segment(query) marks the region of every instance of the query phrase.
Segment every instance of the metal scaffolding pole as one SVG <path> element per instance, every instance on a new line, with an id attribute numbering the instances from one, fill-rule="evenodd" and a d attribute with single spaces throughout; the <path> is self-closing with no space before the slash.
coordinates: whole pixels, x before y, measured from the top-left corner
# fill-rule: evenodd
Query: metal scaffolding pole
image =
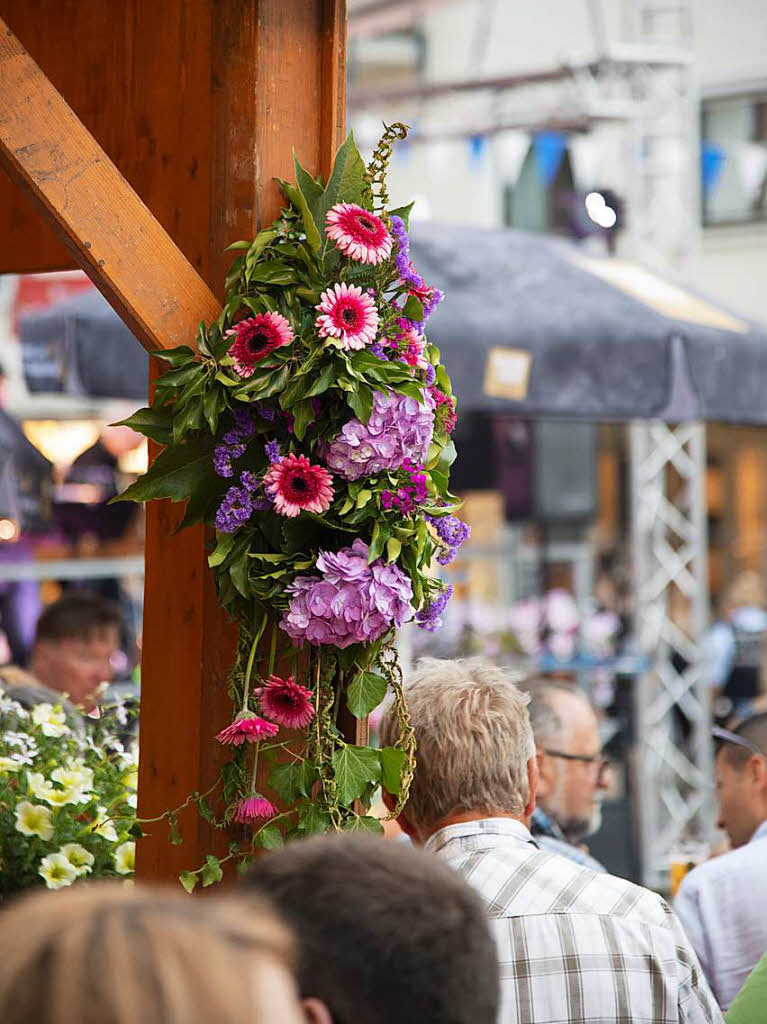
<path id="1" fill-rule="evenodd" d="M 705 474 L 705 424 L 698 422 L 669 426 L 659 421 L 632 423 L 630 431 L 636 634 L 640 652 L 648 657 L 651 667 L 637 682 L 635 693 L 639 755 L 636 767 L 643 884 L 663 888 L 667 883 L 670 851 L 677 841 L 694 835 L 709 839 L 712 828 L 712 759 L 710 701 L 701 643 L 707 620 L 707 540 L 704 484 Z"/>

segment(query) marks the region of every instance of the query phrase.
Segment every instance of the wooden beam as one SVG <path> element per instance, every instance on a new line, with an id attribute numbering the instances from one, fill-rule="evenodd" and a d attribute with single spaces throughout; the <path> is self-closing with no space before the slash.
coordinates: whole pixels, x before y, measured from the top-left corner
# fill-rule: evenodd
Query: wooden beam
<path id="1" fill-rule="evenodd" d="M 171 347 L 193 340 L 199 320 L 216 318 L 220 309 L 218 300 L 24 48 L 5 22 L 0 18 L 0 162 L 31 199 L 85 271 L 143 345 L 148 348 Z"/>

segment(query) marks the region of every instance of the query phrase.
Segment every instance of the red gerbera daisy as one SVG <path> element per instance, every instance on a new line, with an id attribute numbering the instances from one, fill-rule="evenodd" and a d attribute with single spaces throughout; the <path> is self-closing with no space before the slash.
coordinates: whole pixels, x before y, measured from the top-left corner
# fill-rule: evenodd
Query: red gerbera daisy
<path id="1" fill-rule="evenodd" d="M 247 824 L 256 819 L 267 819 L 275 816 L 277 811 L 274 805 L 267 799 L 257 794 L 255 794 L 240 801 L 234 816 L 236 822 Z"/>
<path id="2" fill-rule="evenodd" d="M 296 517 L 302 509 L 319 514 L 325 512 L 331 504 L 334 494 L 331 474 L 321 466 L 311 464 L 305 455 L 296 456 L 291 454 L 283 458 L 280 462 L 272 464 L 264 477 L 264 487 L 274 502 L 274 508 L 277 513 L 290 517 Z"/>
<path id="3" fill-rule="evenodd" d="M 388 258 L 391 254 L 393 240 L 381 218 L 357 205 L 346 203 L 341 203 L 332 207 L 328 212 L 326 219 L 326 229 L 328 237 L 334 241 L 338 249 L 347 256 L 364 263 L 377 264 Z"/>
<path id="4" fill-rule="evenodd" d="M 343 348 L 358 350 L 373 342 L 378 328 L 379 316 L 374 300 L 358 286 L 338 283 L 321 294 L 321 303 L 316 307 L 320 312 L 315 324 L 320 336 L 337 338 Z"/>
<path id="5" fill-rule="evenodd" d="M 224 744 L 239 746 L 245 742 L 256 742 L 262 739 L 274 736 L 279 731 L 276 725 L 256 716 L 245 715 L 238 718 L 231 724 L 217 734 L 217 739 Z"/>
<path id="6" fill-rule="evenodd" d="M 235 360 L 233 368 L 239 376 L 247 378 L 253 374 L 257 363 L 275 349 L 291 342 L 294 336 L 288 320 L 279 313 L 268 312 L 239 321 L 233 328 L 225 332 L 226 337 L 232 336 L 236 339 L 229 349 L 229 355 Z"/>
<path id="7" fill-rule="evenodd" d="M 272 675 L 260 692 L 260 703 L 263 714 L 280 726 L 291 729 L 305 728 L 314 716 L 314 709 L 311 702 L 312 692 L 296 682 L 292 676 L 285 679 Z"/>

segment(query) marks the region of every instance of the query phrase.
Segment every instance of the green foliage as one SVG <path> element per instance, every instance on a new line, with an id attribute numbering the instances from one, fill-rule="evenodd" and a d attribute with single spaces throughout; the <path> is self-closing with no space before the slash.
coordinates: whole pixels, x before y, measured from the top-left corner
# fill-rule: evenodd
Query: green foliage
<path id="1" fill-rule="evenodd" d="M 347 805 L 361 797 L 368 783 L 379 783 L 381 775 L 381 765 L 377 750 L 367 747 L 358 747 L 345 744 L 334 751 L 332 758 L 333 769 L 340 802 Z"/>
<path id="2" fill-rule="evenodd" d="M 347 705 L 351 713 L 358 718 L 364 718 L 382 702 L 386 694 L 387 688 L 387 679 L 379 673 L 362 671 L 358 674 L 348 688 L 347 697 Z"/>

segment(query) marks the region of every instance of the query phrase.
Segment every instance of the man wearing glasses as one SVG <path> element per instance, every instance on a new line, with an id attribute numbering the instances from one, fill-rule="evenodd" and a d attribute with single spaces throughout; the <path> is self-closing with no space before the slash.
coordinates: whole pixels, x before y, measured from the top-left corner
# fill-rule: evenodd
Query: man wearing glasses
<path id="1" fill-rule="evenodd" d="M 713 733 L 719 744 L 715 765 L 720 814 L 719 825 L 728 833 L 733 850 L 703 864 L 686 876 L 680 887 L 674 907 L 691 941 L 717 1000 L 726 1009 L 767 949 L 767 713 L 760 713 L 745 720 L 732 731 L 716 728 Z"/>
<path id="2" fill-rule="evenodd" d="M 531 820 L 531 831 L 541 849 L 558 853 L 593 870 L 604 871 L 604 867 L 583 848 L 583 840 L 597 832 L 601 825 L 601 800 L 607 785 L 607 762 L 603 759 L 597 718 L 587 698 L 570 685 L 542 679 L 530 681 L 522 686 L 532 698 L 528 709 L 535 739 L 539 773 L 537 805 Z"/>

